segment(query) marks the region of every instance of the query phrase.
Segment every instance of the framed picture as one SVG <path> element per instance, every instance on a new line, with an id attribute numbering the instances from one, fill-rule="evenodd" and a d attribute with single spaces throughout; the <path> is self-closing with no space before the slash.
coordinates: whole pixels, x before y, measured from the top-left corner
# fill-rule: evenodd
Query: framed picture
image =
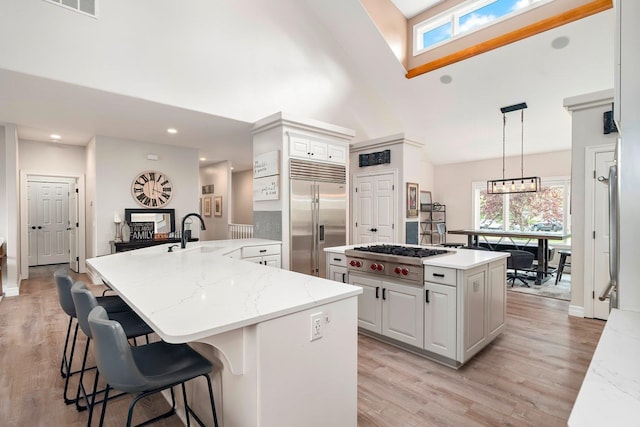
<path id="1" fill-rule="evenodd" d="M 219 217 L 222 216 L 222 196 L 216 196 L 214 200 L 214 215 Z"/>
<path id="2" fill-rule="evenodd" d="M 418 201 L 419 193 L 419 188 L 417 183 L 409 183 L 409 181 L 406 185 L 407 189 L 407 217 L 418 217 L 418 207 L 419 199 Z"/>
<path id="3" fill-rule="evenodd" d="M 420 210 L 424 212 L 427 212 L 432 210 L 432 199 L 431 192 L 429 191 L 420 191 Z"/>
<path id="4" fill-rule="evenodd" d="M 205 217 L 210 217 L 212 214 L 212 198 L 210 197 L 205 197 L 204 200 L 203 213 Z"/>

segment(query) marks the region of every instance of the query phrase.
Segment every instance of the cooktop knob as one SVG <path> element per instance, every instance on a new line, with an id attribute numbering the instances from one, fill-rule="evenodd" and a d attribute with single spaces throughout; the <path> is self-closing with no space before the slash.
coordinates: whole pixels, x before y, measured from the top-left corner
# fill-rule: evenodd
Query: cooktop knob
<path id="1" fill-rule="evenodd" d="M 405 268 L 404 268 L 402 270 L 402 275 L 406 276 L 407 274 L 408 276 L 409 270 Z"/>
<path id="2" fill-rule="evenodd" d="M 377 269 L 377 265 L 376 263 L 372 263 L 370 267 L 372 271 L 373 269 L 374 271 Z"/>
<path id="3" fill-rule="evenodd" d="M 380 264 L 378 264 L 377 267 L 377 271 L 383 271 L 384 269 L 384 265 Z"/>
<path id="4" fill-rule="evenodd" d="M 399 274 L 397 275 L 401 274 L 401 269 L 398 267 L 397 266 L 394 270 L 395 274 Z"/>
<path id="5" fill-rule="evenodd" d="M 362 265 L 363 264 L 359 261 L 356 261 L 356 267 L 361 267 Z"/>
<path id="6" fill-rule="evenodd" d="M 351 260 L 350 263 L 350 265 L 353 266 L 351 267 L 356 266 L 356 262 L 355 260 Z"/>

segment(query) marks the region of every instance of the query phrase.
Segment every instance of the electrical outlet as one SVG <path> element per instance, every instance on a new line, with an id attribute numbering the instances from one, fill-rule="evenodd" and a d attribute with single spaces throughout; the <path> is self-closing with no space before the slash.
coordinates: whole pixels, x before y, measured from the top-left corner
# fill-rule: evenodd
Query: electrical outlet
<path id="1" fill-rule="evenodd" d="M 310 324 L 311 326 L 310 341 L 313 341 L 322 338 L 323 332 L 323 323 L 324 313 L 320 312 L 321 313 L 316 313 L 311 315 L 310 320 L 311 320 Z"/>

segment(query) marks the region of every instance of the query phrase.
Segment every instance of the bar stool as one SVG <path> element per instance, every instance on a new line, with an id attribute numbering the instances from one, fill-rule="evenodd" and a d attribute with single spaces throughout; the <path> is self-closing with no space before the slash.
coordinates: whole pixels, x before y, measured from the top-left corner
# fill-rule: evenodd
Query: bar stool
<path id="1" fill-rule="evenodd" d="M 136 347 L 130 347 L 122 327 L 118 322 L 111 320 L 104 309 L 98 306 L 91 311 L 88 318 L 89 324 L 94 341 L 94 350 L 99 372 L 107 381 L 99 425 L 103 425 L 110 389 L 115 389 L 130 393 L 138 393 L 129 406 L 127 426 L 131 425 L 135 404 L 142 398 L 169 388 L 172 396 L 172 409 L 142 424 L 143 425 L 173 415 L 175 411 L 175 399 L 173 387 L 181 384 L 188 426 L 190 423 L 190 414 L 194 415 L 197 422 L 204 425 L 188 404 L 185 382 L 203 375 L 207 381 L 214 425 L 218 426 L 210 375 L 213 368 L 211 363 L 187 344 L 170 344 L 162 341 Z"/>
<path id="2" fill-rule="evenodd" d="M 560 259 L 557 272 L 556 271 L 556 276 L 555 285 L 557 285 L 560 280 L 561 280 L 563 272 L 565 266 L 571 266 L 570 262 L 567 263 L 567 257 L 571 257 L 571 251 L 569 250 L 559 250 L 558 252 L 560 255 Z"/>
<path id="3" fill-rule="evenodd" d="M 76 344 L 78 329 L 77 317 L 75 307 L 71 293 L 71 289 L 73 285 L 73 281 L 66 268 L 60 268 L 54 272 L 54 277 L 56 284 L 59 302 L 62 309 L 69 317 L 67 332 L 64 345 L 60 369 L 60 374 L 65 379 L 65 383 L 63 397 L 66 404 L 74 403 L 76 400 L 67 397 L 67 393 L 70 376 L 81 371 L 71 371 L 74 353 Z M 97 299 L 98 304 L 102 306 L 110 313 L 131 311 L 130 307 L 118 296 L 104 296 Z M 73 336 L 70 355 L 67 357 L 69 342 L 71 334 L 71 330 L 74 318 L 76 321 L 75 330 Z"/>
<path id="4" fill-rule="evenodd" d="M 97 299 L 82 281 L 78 281 L 72 287 L 71 292 L 77 315 L 77 321 L 81 329 L 87 337 L 86 342 L 76 397 L 76 408 L 79 410 L 85 409 L 89 407 L 89 415 L 88 426 L 91 426 L 92 412 L 87 394 L 83 382 L 89 346 L 92 336 L 88 321 L 88 316 L 92 309 L 98 306 Z M 118 321 L 122 326 L 127 339 L 134 339 L 146 335 L 148 344 L 148 335 L 154 332 L 134 311 L 110 313 L 113 320 Z M 87 406 L 83 407 L 78 404 L 81 392 Z M 93 392 L 94 396 L 98 391 L 94 388 Z M 96 371 L 96 380 L 99 373 Z"/>

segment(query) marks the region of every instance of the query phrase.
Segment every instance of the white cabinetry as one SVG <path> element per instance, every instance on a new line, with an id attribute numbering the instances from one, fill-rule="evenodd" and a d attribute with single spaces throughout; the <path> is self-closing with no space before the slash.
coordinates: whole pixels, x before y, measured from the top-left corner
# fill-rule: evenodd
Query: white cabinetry
<path id="1" fill-rule="evenodd" d="M 437 269 L 426 267 L 425 272 L 425 277 L 429 277 L 432 281 L 425 282 L 424 339 L 424 349 L 439 355 L 452 359 L 456 359 L 457 323 L 457 310 L 456 270 L 450 269 Z M 450 277 L 454 278 L 451 283 Z M 436 281 L 441 283 L 432 283 Z"/>
<path id="2" fill-rule="evenodd" d="M 346 164 L 347 150 L 346 145 L 338 144 L 322 141 L 307 137 L 295 135 L 290 135 L 289 156 L 293 157 L 320 161 L 324 161 L 341 164 Z"/>
<path id="3" fill-rule="evenodd" d="M 279 244 L 277 245 L 246 246 L 242 248 L 242 259 L 246 261 L 267 265 L 278 268 L 281 268 L 281 248 Z"/>
<path id="4" fill-rule="evenodd" d="M 488 337 L 489 341 L 493 340 L 505 328 L 506 322 L 506 287 L 505 283 L 506 271 L 506 267 L 505 262 L 492 262 L 488 268 L 488 281 L 487 288 L 488 296 L 487 300 L 488 330 Z"/>
<path id="5" fill-rule="evenodd" d="M 462 282 L 464 296 L 463 307 L 463 343 L 464 359 L 466 360 L 483 348 L 487 340 L 487 292 L 486 267 L 467 272 L 464 276 Z"/>
<path id="6" fill-rule="evenodd" d="M 358 326 L 362 328 L 417 347 L 423 347 L 423 327 L 424 315 L 422 306 L 423 288 L 374 279 L 351 274 L 349 278 L 349 284 L 362 287 L 363 293 L 358 296 Z"/>
<path id="7" fill-rule="evenodd" d="M 348 283 L 348 275 L 346 257 L 343 253 L 330 252 L 326 252 L 326 267 L 327 265 L 326 277 L 331 280 L 344 283 Z"/>

